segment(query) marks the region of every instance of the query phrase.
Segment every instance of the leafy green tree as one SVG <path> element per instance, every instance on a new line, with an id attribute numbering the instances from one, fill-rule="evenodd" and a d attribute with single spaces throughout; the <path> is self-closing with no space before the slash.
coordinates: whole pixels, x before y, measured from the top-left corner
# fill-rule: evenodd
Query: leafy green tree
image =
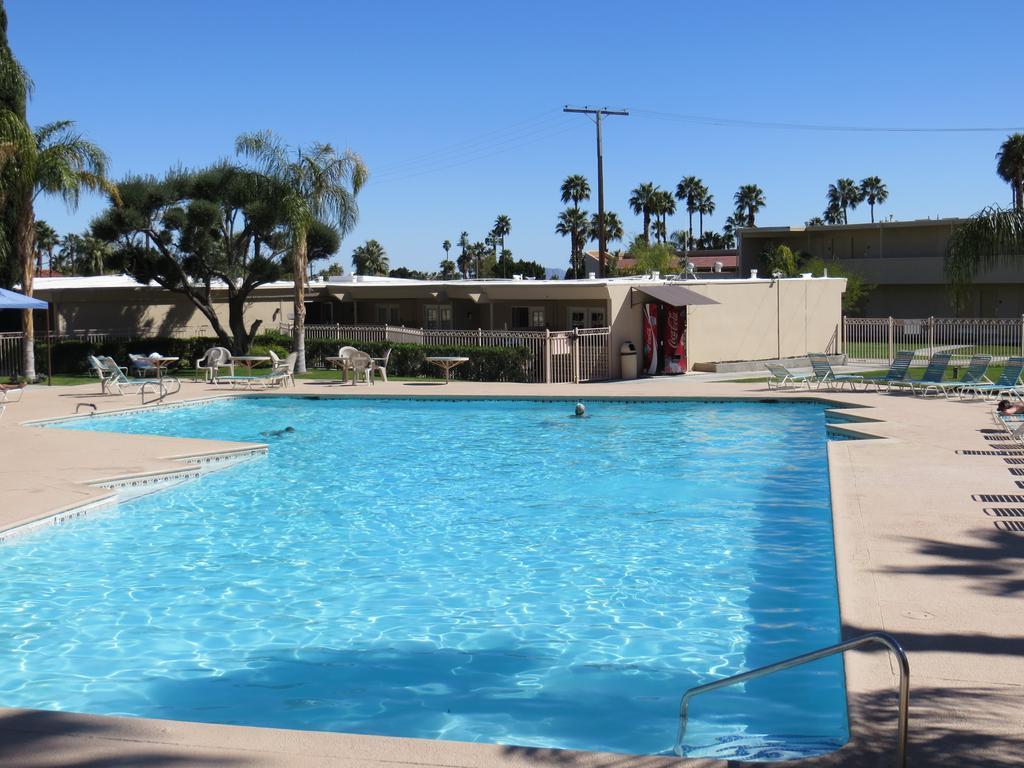
<path id="1" fill-rule="evenodd" d="M 799 274 L 799 261 L 797 253 L 786 245 L 782 244 L 767 248 L 762 253 L 762 259 L 771 277 L 793 277 Z"/>
<path id="2" fill-rule="evenodd" d="M 642 236 L 645 242 L 650 243 L 650 226 L 652 211 L 652 199 L 658 190 L 657 186 L 651 182 L 645 182 L 632 189 L 628 203 L 633 213 L 643 217 L 643 232 Z"/>
<path id="3" fill-rule="evenodd" d="M 153 282 L 168 290 L 185 296 L 208 321 L 221 344 L 239 354 L 247 353 L 262 322 L 245 323 L 245 308 L 256 288 L 294 272 L 289 211 L 282 209 L 289 196 L 287 188 L 270 185 L 262 175 L 225 162 L 200 171 L 172 171 L 163 178 L 133 176 L 119 182 L 120 204 L 112 204 L 92 222 L 92 235 L 113 246 L 109 266 L 125 271 L 141 283 Z M 303 251 L 311 261 L 326 259 L 338 250 L 340 235 L 327 225 L 315 220 L 306 230 Z M 222 301 L 213 299 L 214 290 L 227 293 L 228 319 L 226 327 L 217 311 Z M 77 244 L 68 238 L 65 248 L 87 251 L 86 243 Z"/>
<path id="4" fill-rule="evenodd" d="M 997 160 L 997 172 L 1000 178 L 1011 185 L 1013 207 L 1017 209 L 1024 209 L 1024 133 L 1014 133 L 1005 140 L 996 156 Z"/>
<path id="5" fill-rule="evenodd" d="M 34 142 L 34 138 L 26 120 L 27 95 L 31 86 L 30 80 L 10 49 L 7 38 L 7 17 L 2 0 L 0 0 L 0 285 L 9 287 L 19 279 L 22 271 L 15 245 L 15 233 L 17 229 L 18 201 L 14 194 L 20 182 L 20 157 L 31 152 Z"/>
<path id="6" fill-rule="evenodd" d="M 291 240 L 290 245 L 294 284 L 293 310 L 294 314 L 293 339 L 297 355 L 296 372 L 305 372 L 305 284 L 308 256 L 306 246 L 308 233 L 318 223 L 330 225 L 342 237 L 352 230 L 358 219 L 357 195 L 367 179 L 368 171 L 360 157 L 349 149 L 339 155 L 331 145 L 317 142 L 307 147 L 290 148 L 270 130 L 240 135 L 235 142 L 236 154 L 252 160 L 267 185 L 284 191 L 279 205 L 285 216 Z"/>
<path id="7" fill-rule="evenodd" d="M 1004 264 L 1018 266 L 1024 253 L 1024 209 L 1018 208 L 1005 209 L 995 206 L 984 209 L 956 227 L 953 231 L 947 245 L 944 267 L 951 296 L 958 312 L 965 306 L 974 279 L 979 271 Z"/>
<path id="8" fill-rule="evenodd" d="M 574 209 L 578 209 L 581 201 L 589 199 L 591 191 L 588 181 L 585 176 L 576 174 L 566 177 L 561 186 L 561 203 L 567 203 L 572 202 Z"/>
<path id="9" fill-rule="evenodd" d="M 583 246 L 589 238 L 589 223 L 587 212 L 576 208 L 567 208 L 559 214 L 555 230 L 557 234 L 570 237 L 571 252 L 570 259 L 570 264 L 574 277 L 580 278 L 584 270 L 583 257 Z"/>
<path id="10" fill-rule="evenodd" d="M 835 221 L 829 223 L 837 223 L 848 224 L 848 211 L 856 208 L 859 203 L 863 201 L 863 195 L 860 187 L 851 178 L 839 178 L 835 184 L 830 184 L 827 193 L 826 219 L 836 219 L 837 212 L 841 214 L 841 222 Z"/>
<path id="11" fill-rule="evenodd" d="M 319 276 L 323 279 L 327 279 L 331 277 L 341 277 L 344 273 L 344 266 L 336 262 L 332 262 L 324 269 L 319 272 Z"/>
<path id="12" fill-rule="evenodd" d="M 886 186 L 878 176 L 871 176 L 862 180 L 859 187 L 861 200 L 865 201 L 869 204 L 871 215 L 871 222 L 874 223 L 874 206 L 877 204 L 883 204 L 888 198 L 888 191 Z"/>
<path id="13" fill-rule="evenodd" d="M 384 276 L 389 274 L 389 260 L 383 247 L 376 239 L 371 239 L 353 250 L 352 257 L 352 263 L 354 272 L 361 275 L 367 275 Z"/>
<path id="14" fill-rule="evenodd" d="M 47 257 L 49 268 L 53 269 L 53 253 L 60 241 L 58 234 L 48 223 L 43 220 L 36 220 L 35 227 L 36 269 L 37 274 L 42 272 L 43 256 Z"/>
<path id="15" fill-rule="evenodd" d="M 828 277 L 844 278 L 848 281 L 842 299 L 842 308 L 845 315 L 852 316 L 862 316 L 865 302 L 875 286 L 866 282 L 861 274 L 855 271 L 842 268 L 838 263 L 831 261 L 827 263 L 819 258 L 810 258 L 800 262 L 800 272 L 810 272 L 814 277 L 823 277 L 827 273 Z"/>
<path id="16" fill-rule="evenodd" d="M 734 196 L 737 213 L 745 214 L 744 226 L 751 227 L 756 226 L 755 221 L 756 214 L 766 205 L 765 195 L 762 189 L 754 183 L 741 186 Z"/>
<path id="17" fill-rule="evenodd" d="M 429 280 L 434 279 L 432 275 L 426 272 L 418 270 L 413 270 L 406 267 L 400 267 L 392 269 L 387 273 L 388 277 L 418 280 Z"/>
<path id="18" fill-rule="evenodd" d="M 528 260 L 515 260 L 513 268 L 513 274 L 520 274 L 527 278 L 542 280 L 546 278 L 546 269 L 540 264 L 536 262 Z"/>
<path id="19" fill-rule="evenodd" d="M 638 237 L 630 246 L 629 253 L 635 260 L 635 274 L 645 274 L 657 271 L 663 274 L 671 273 L 678 268 L 678 260 L 671 246 L 666 243 L 648 244 Z"/>
<path id="20" fill-rule="evenodd" d="M 441 260 L 439 267 L 439 277 L 443 280 L 455 280 L 459 275 L 458 267 L 455 262 L 448 259 Z"/>

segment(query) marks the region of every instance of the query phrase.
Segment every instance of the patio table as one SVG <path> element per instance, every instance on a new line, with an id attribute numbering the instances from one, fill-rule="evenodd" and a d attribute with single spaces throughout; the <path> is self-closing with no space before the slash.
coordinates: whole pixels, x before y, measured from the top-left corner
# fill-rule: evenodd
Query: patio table
<path id="1" fill-rule="evenodd" d="M 268 362 L 272 359 L 268 356 L 252 355 L 231 355 L 231 361 L 234 362 L 239 363 L 246 368 L 250 374 L 255 366 L 261 362 Z"/>
<path id="2" fill-rule="evenodd" d="M 146 358 L 156 369 L 156 373 L 158 380 L 162 380 L 164 375 L 165 368 L 174 363 L 177 363 L 180 359 L 179 357 L 169 356 L 163 356 L 155 357 L 151 356 Z"/>
<path id="3" fill-rule="evenodd" d="M 345 356 L 332 356 L 323 358 L 330 364 L 341 371 L 342 378 L 340 383 L 344 384 L 348 381 L 348 376 L 351 366 L 349 357 Z M 355 379 L 353 376 L 353 386 L 355 383 Z"/>
<path id="4" fill-rule="evenodd" d="M 441 368 L 444 372 L 445 380 L 446 385 L 450 379 L 450 371 L 463 363 L 467 362 L 470 358 L 466 357 L 448 356 L 433 356 L 424 358 L 429 362 Z"/>

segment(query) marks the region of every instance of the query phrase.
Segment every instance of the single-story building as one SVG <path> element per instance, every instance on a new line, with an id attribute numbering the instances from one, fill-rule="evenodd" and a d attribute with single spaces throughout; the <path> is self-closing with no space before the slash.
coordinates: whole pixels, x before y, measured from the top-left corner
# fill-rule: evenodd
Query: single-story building
<path id="1" fill-rule="evenodd" d="M 835 351 L 840 334 L 843 279 L 825 278 L 706 280 L 672 280 L 654 276 L 566 281 L 512 279 L 433 281 L 354 276 L 312 282 L 307 289 L 307 324 L 384 325 L 453 330 L 564 331 L 579 328 L 608 328 L 611 376 L 619 376 L 619 347 L 628 340 L 641 347 L 644 306 L 685 307 L 684 336 L 686 368 L 692 369 L 694 364 L 800 356 L 810 351 Z M 167 291 L 154 284 L 143 285 L 126 276 L 36 279 L 34 294 L 50 303 L 53 332 L 62 335 L 99 333 L 153 336 L 196 336 L 212 334 L 208 322 L 184 296 Z M 257 288 L 247 308 L 247 323 L 260 318 L 265 329 L 287 327 L 292 323 L 292 282 L 275 282 Z"/>

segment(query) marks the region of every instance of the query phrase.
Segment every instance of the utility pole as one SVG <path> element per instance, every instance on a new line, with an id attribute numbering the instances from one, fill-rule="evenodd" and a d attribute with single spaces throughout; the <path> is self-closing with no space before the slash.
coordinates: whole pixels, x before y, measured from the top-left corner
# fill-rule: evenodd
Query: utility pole
<path id="1" fill-rule="evenodd" d="M 595 114 L 597 146 L 598 187 L 598 211 L 599 277 L 605 277 L 606 241 L 604 205 L 603 162 L 601 124 L 603 115 L 629 116 L 628 110 L 610 110 L 606 108 L 572 107 L 566 105 L 563 111 L 567 113 Z"/>

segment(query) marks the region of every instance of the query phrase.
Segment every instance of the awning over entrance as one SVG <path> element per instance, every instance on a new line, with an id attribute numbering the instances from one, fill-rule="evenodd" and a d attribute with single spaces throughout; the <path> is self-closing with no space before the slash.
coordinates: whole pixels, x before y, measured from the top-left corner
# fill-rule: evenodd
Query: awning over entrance
<path id="1" fill-rule="evenodd" d="M 667 305 L 677 307 L 692 305 L 711 305 L 720 303 L 688 288 L 677 285 L 668 285 L 661 284 L 640 287 L 636 286 L 631 288 L 631 306 L 649 299 L 661 302 Z"/>

